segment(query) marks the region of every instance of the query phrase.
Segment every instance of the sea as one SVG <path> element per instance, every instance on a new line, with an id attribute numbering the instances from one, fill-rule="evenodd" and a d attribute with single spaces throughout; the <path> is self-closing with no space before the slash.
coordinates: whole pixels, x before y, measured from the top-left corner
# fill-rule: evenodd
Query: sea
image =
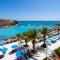
<path id="1" fill-rule="evenodd" d="M 48 29 L 51 29 L 55 27 L 51 25 L 58 24 L 60 24 L 60 21 L 18 21 L 18 25 L 14 26 L 6 27 L 8 28 L 0 28 L 0 38 L 5 38 L 9 37 L 16 36 L 16 34 L 20 33 L 21 35 L 24 31 L 25 32 L 31 29 L 42 29 L 44 27 L 48 27 Z"/>
<path id="2" fill-rule="evenodd" d="M 58 20 L 54 21 L 21 21 L 17 22 L 20 24 L 21 23 L 23 25 L 29 25 L 27 24 L 36 25 L 47 25 L 56 24 L 60 24 L 60 21 L 56 21 Z"/>

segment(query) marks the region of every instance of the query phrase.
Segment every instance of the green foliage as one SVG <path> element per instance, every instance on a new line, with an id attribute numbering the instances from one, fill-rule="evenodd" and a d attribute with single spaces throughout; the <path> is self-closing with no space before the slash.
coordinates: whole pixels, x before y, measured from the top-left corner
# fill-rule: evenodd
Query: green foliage
<path id="1" fill-rule="evenodd" d="M 58 30 L 58 34 L 59 34 L 60 28 L 60 24 L 55 24 L 56 29 Z"/>
<path id="2" fill-rule="evenodd" d="M 47 60 L 47 57 L 43 59 L 43 60 Z"/>
<path id="3" fill-rule="evenodd" d="M 37 32 L 34 28 L 33 30 L 29 30 L 28 34 L 29 32 L 29 38 L 36 38 Z"/>
<path id="4" fill-rule="evenodd" d="M 55 52 L 60 58 L 60 47 L 56 49 Z"/>
<path id="5" fill-rule="evenodd" d="M 36 40 L 37 32 L 35 29 L 31 29 L 33 30 L 30 30 L 26 32 L 25 32 L 22 34 L 26 36 L 30 39 L 35 38 Z"/>
<path id="6" fill-rule="evenodd" d="M 37 35 L 37 31 L 34 29 L 33 30 L 29 30 L 29 31 L 25 33 L 27 34 L 24 33 L 25 36 L 28 36 L 29 39 L 32 40 L 33 48 L 33 54 L 35 51 L 35 44 L 36 40 L 35 40 Z"/>
<path id="7" fill-rule="evenodd" d="M 44 27 L 43 28 L 41 31 L 41 32 L 43 35 L 47 35 L 48 33 L 48 29 Z"/>
<path id="8" fill-rule="evenodd" d="M 16 36 L 19 40 L 20 37 L 20 34 L 18 34 L 20 33 L 16 34 Z"/>
<path id="9" fill-rule="evenodd" d="M 23 35 L 28 37 L 29 33 L 28 32 L 24 32 Z"/>
<path id="10" fill-rule="evenodd" d="M 46 48 L 46 42 L 45 44 L 46 39 L 46 35 L 48 35 L 48 29 L 44 27 L 41 32 L 43 35 L 43 39 L 44 43 L 42 47 Z"/>

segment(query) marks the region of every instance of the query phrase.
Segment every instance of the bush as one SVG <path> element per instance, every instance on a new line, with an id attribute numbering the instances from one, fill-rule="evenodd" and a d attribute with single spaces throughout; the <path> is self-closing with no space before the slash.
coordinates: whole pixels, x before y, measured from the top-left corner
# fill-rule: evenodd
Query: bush
<path id="1" fill-rule="evenodd" d="M 55 52 L 60 58 L 60 47 L 56 49 Z"/>
<path id="2" fill-rule="evenodd" d="M 43 60 L 47 60 L 47 57 L 43 59 Z"/>

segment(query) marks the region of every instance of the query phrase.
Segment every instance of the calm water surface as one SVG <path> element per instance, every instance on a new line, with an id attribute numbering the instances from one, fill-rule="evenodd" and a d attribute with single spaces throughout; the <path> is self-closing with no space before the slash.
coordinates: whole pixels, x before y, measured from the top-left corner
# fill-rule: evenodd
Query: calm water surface
<path id="1" fill-rule="evenodd" d="M 48 27 L 48 29 L 54 28 L 50 25 L 60 23 L 60 21 L 22 21 L 18 23 L 22 24 L 18 26 L 7 27 L 9 28 L 4 28 L 0 29 L 0 38 L 2 38 L 14 36 L 19 33 L 22 34 L 22 33 L 31 29 L 41 29 L 45 26 L 46 27 Z"/>

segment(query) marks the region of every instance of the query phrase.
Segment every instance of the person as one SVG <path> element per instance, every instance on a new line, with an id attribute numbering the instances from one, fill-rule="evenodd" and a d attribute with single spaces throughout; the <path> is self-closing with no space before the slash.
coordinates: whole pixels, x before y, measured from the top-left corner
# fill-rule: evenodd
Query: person
<path id="1" fill-rule="evenodd" d="M 32 53 L 29 53 L 29 57 L 32 57 Z"/>
<path id="2" fill-rule="evenodd" d="M 32 57 L 32 54 L 28 48 L 27 56 Z"/>

